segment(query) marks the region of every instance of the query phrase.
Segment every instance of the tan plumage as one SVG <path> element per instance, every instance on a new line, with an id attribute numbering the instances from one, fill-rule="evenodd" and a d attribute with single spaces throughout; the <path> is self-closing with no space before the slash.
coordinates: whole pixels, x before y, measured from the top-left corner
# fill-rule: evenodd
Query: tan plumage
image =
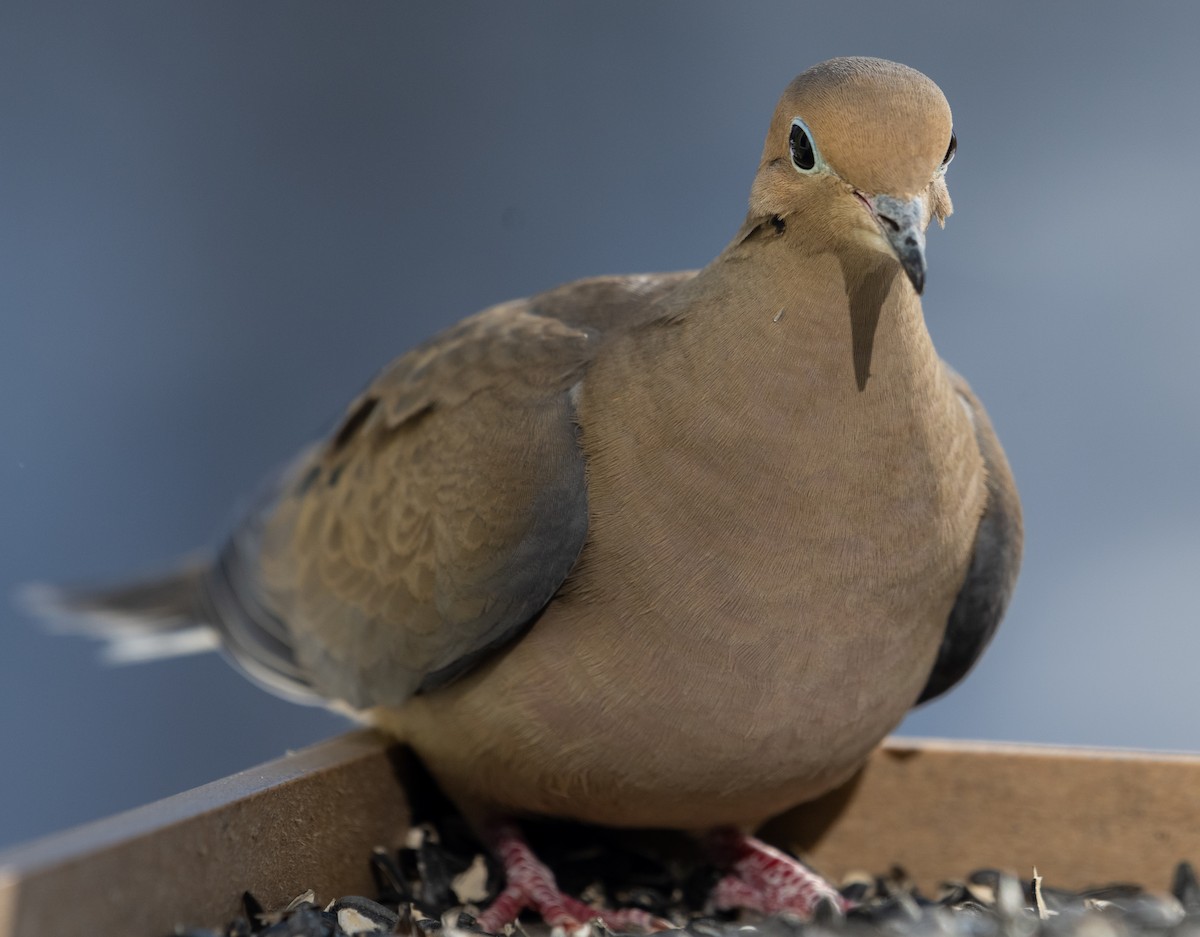
<path id="1" fill-rule="evenodd" d="M 195 614 L 222 632 L 234 657 L 262 676 L 348 705 L 411 743 L 452 793 L 476 811 L 554 813 L 609 824 L 690 827 L 751 823 L 824 792 L 850 774 L 924 691 L 933 696 L 958 680 L 986 643 L 1011 593 L 1020 553 L 1020 512 L 1007 465 L 977 400 L 937 357 L 922 319 L 923 229 L 952 211 L 944 174 L 953 125 L 945 98 L 928 77 L 875 59 L 839 59 L 808 70 L 787 88 L 773 116 L 744 224 L 726 250 L 700 272 L 588 280 L 484 311 L 392 363 L 353 404 L 330 439 L 304 454 L 234 538 L 210 573 L 180 581 Z"/>

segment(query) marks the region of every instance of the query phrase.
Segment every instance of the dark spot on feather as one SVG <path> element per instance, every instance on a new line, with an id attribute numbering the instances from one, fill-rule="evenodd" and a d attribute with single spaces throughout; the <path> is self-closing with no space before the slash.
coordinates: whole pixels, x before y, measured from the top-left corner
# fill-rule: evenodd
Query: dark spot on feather
<path id="1" fill-rule="evenodd" d="M 303 496 L 309 491 L 320 477 L 321 471 L 320 466 L 313 466 L 307 471 L 294 488 L 294 496 Z"/>
<path id="2" fill-rule="evenodd" d="M 889 291 L 894 277 L 901 269 L 895 262 L 882 262 L 866 269 L 851 268 L 843 260 L 842 270 L 850 311 L 852 338 L 851 354 L 855 381 L 859 392 L 864 391 L 869 380 L 875 333 L 880 313 Z"/>
<path id="3" fill-rule="evenodd" d="M 786 230 L 787 225 L 785 220 L 780 215 L 774 215 L 759 220 L 743 234 L 739 243 L 743 244 L 765 238 L 775 238 L 783 234 Z M 745 256 L 735 253 L 729 256 L 730 261 L 736 263 L 745 260 Z"/>
<path id="4" fill-rule="evenodd" d="M 345 462 L 334 467 L 328 479 L 327 483 L 329 487 L 335 486 L 345 468 Z"/>
<path id="5" fill-rule="evenodd" d="M 429 403 L 407 415 L 398 425 L 397 428 L 409 429 L 413 428 L 421 422 L 432 413 L 435 408 L 434 403 Z"/>
<path id="6" fill-rule="evenodd" d="M 344 448 L 365 423 L 379 402 L 377 397 L 366 397 L 345 420 L 339 429 L 331 444 L 331 452 L 335 454 Z"/>

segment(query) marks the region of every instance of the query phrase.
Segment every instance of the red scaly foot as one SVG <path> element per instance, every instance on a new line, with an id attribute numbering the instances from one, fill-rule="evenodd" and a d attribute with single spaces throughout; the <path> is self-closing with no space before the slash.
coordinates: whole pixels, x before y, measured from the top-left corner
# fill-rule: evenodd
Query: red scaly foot
<path id="1" fill-rule="evenodd" d="M 515 825 L 508 823 L 496 823 L 487 830 L 491 846 L 503 864 L 507 885 L 495 900 L 478 918 L 479 927 L 490 933 L 500 933 L 505 925 L 514 922 L 523 909 L 530 908 L 538 912 L 549 926 L 573 933 L 584 931 L 589 922 L 598 918 L 614 930 L 625 930 L 631 927 L 652 931 L 668 928 L 670 924 L 641 909 L 607 910 L 594 908 L 560 891 L 553 874 L 534 854 Z"/>
<path id="2" fill-rule="evenodd" d="M 847 911 L 847 904 L 833 885 L 792 857 L 734 828 L 720 828 L 710 833 L 707 842 L 717 861 L 730 872 L 714 887 L 713 899 L 717 908 L 723 910 L 743 908 L 767 914 L 788 911 L 809 917 L 823 898 L 839 911 Z"/>

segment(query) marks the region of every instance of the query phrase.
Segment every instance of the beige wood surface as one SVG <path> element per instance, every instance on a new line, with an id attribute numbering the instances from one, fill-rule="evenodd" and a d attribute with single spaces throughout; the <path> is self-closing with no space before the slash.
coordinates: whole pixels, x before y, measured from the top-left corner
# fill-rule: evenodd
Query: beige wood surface
<path id="1" fill-rule="evenodd" d="M 1166 891 L 1177 860 L 1200 860 L 1200 756 L 895 738 L 873 756 L 861 774 L 837 792 L 786 815 L 767 826 L 768 836 L 805 854 L 824 874 L 837 878 L 852 870 L 883 871 L 897 862 L 926 890 L 935 893 L 939 881 L 961 877 L 979 867 L 1000 868 L 1028 878 L 1036 866 L 1048 885 L 1076 888 L 1118 881 L 1133 881 L 1152 890 Z"/>
<path id="2" fill-rule="evenodd" d="M 170 798 L 0 854 L 0 937 L 167 937 L 177 925 L 220 925 L 239 914 L 242 891 L 249 890 L 268 907 L 278 907 L 310 887 L 326 898 L 374 892 L 368 860 L 372 847 L 399 845 L 409 821 L 393 751 L 373 732 L 359 731 Z"/>

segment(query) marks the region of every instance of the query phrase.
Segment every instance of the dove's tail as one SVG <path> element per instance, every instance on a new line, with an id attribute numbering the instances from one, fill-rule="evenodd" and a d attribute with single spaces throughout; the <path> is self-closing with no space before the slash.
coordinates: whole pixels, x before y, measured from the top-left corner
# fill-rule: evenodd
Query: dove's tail
<path id="1" fill-rule="evenodd" d="M 26 586 L 17 594 L 18 601 L 31 613 L 44 621 L 52 631 L 86 636 L 107 642 L 101 656 L 108 663 L 132 663 L 217 650 L 221 643 L 217 630 L 206 621 L 204 583 L 209 567 L 204 562 L 195 562 L 163 576 L 117 587 L 91 590 L 58 587 L 37 583 Z"/>

